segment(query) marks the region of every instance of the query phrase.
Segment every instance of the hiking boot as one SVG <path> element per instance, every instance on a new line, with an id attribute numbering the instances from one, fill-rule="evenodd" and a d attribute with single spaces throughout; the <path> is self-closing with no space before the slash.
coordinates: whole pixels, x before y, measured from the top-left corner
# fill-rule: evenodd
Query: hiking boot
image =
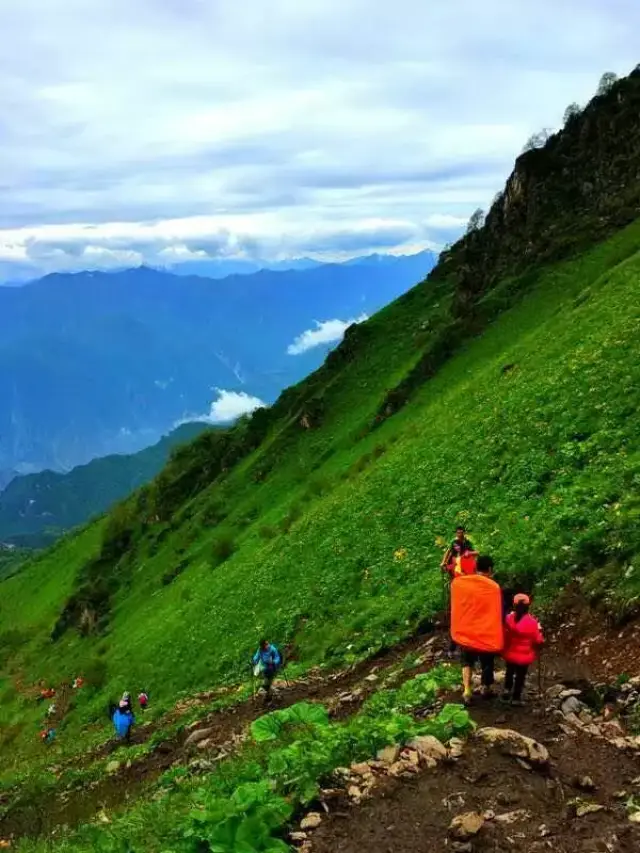
<path id="1" fill-rule="evenodd" d="M 463 693 L 463 699 L 462 697 L 463 705 L 468 706 L 471 704 L 473 693 L 471 689 L 466 690 L 466 688 Z"/>
<path id="2" fill-rule="evenodd" d="M 512 699 L 511 693 L 508 691 L 504 691 L 501 697 L 500 696 L 500 701 L 507 704 L 511 702 L 511 697 Z"/>

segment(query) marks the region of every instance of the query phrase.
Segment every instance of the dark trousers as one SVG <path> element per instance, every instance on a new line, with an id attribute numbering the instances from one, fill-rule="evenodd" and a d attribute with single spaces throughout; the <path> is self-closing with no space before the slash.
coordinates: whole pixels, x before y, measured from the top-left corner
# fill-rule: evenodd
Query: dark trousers
<path id="1" fill-rule="evenodd" d="M 461 649 L 461 662 L 463 667 L 469 667 L 474 668 L 476 663 L 479 662 L 481 669 L 481 684 L 485 687 L 491 687 L 494 683 L 495 654 L 491 653 L 478 652 L 470 649 Z"/>
<path id="2" fill-rule="evenodd" d="M 525 683 L 529 665 L 521 665 L 510 663 L 506 663 L 505 687 L 505 691 L 512 693 L 513 700 L 520 700 Z"/>
<path id="3" fill-rule="evenodd" d="M 265 692 L 265 700 L 269 700 L 271 698 L 272 688 L 272 683 L 275 677 L 276 673 L 276 669 L 271 667 L 266 667 L 263 673 L 263 688 Z"/>

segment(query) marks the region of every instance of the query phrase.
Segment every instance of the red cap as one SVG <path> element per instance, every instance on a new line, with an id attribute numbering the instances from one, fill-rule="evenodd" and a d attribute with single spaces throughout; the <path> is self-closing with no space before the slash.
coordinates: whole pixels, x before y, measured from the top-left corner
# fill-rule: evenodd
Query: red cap
<path id="1" fill-rule="evenodd" d="M 521 604 L 530 605 L 530 600 L 529 596 L 523 593 L 518 593 L 520 594 L 516 594 L 513 600 L 514 605 Z"/>

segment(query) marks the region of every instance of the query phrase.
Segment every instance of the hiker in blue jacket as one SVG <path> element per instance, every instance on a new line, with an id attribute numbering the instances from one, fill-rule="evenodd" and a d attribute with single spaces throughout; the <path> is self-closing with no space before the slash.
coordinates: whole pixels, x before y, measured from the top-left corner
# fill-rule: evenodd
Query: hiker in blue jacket
<path id="1" fill-rule="evenodd" d="M 254 671 L 256 675 L 262 674 L 263 680 L 263 687 L 265 694 L 265 703 L 271 700 L 272 683 L 278 670 L 281 666 L 282 660 L 281 656 L 276 646 L 265 639 L 260 641 L 259 647 L 252 659 L 255 668 Z"/>
<path id="2" fill-rule="evenodd" d="M 131 728 L 135 722 L 135 718 L 131 710 L 127 708 L 125 700 L 121 700 L 118 706 L 113 713 L 112 719 L 118 740 L 125 740 L 128 745 L 131 739 Z"/>

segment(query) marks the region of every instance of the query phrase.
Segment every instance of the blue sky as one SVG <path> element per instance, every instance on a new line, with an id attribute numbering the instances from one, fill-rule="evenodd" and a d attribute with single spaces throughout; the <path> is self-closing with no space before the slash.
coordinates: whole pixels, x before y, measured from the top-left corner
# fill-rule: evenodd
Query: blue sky
<path id="1" fill-rule="evenodd" d="M 444 4 L 419 0 L 151 0 L 0 0 L 3 46 L 0 65 L 0 278 L 60 269 L 109 267 L 140 263 L 171 263 L 210 256 L 281 258 L 308 254 L 331 259 L 373 250 L 409 251 L 428 246 L 437 248 L 457 234 L 476 206 L 486 207 L 502 185 L 529 134 L 543 127 L 558 127 L 567 103 L 588 101 L 604 70 L 627 74 L 640 59 L 635 43 L 640 29 L 640 5 L 634 0 L 536 0 L 450 0 Z"/>

